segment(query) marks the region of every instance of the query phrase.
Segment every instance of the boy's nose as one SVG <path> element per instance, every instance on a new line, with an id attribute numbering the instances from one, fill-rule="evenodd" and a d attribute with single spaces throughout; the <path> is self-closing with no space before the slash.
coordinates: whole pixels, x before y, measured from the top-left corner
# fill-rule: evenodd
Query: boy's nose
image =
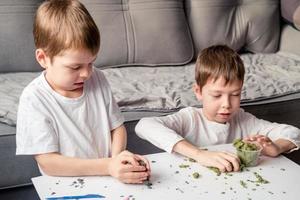
<path id="1" fill-rule="evenodd" d="M 230 98 L 228 97 L 224 97 L 223 101 L 222 102 L 222 108 L 230 108 L 231 104 L 230 102 Z"/>
<path id="2" fill-rule="evenodd" d="M 91 72 L 91 68 L 89 67 L 83 67 L 80 72 L 80 77 L 85 79 L 88 78 Z"/>

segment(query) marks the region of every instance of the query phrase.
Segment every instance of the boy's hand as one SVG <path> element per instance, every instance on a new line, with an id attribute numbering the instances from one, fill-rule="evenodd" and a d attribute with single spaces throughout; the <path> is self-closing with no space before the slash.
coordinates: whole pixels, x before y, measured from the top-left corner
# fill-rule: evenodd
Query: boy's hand
<path id="1" fill-rule="evenodd" d="M 277 145 L 268 137 L 264 135 L 252 135 L 254 136 L 250 136 L 244 139 L 245 141 L 256 142 L 261 145 L 263 149 L 262 150 L 262 154 L 268 156 L 275 157 L 282 153 L 282 152 L 281 148 Z"/>
<path id="2" fill-rule="evenodd" d="M 228 172 L 235 171 L 239 171 L 240 163 L 240 161 L 238 157 L 234 154 L 227 152 L 223 152 L 205 151 L 201 150 L 198 154 L 196 160 L 202 165 L 209 167 L 214 167 L 218 168 L 221 172 Z"/>
<path id="3" fill-rule="evenodd" d="M 108 169 L 110 175 L 125 183 L 143 183 L 143 181 L 147 179 L 150 174 L 150 166 L 148 160 L 141 156 L 136 154 L 134 154 L 128 151 L 124 151 L 119 154 L 113 158 L 109 164 Z M 143 160 L 147 167 L 139 165 L 139 160 Z"/>

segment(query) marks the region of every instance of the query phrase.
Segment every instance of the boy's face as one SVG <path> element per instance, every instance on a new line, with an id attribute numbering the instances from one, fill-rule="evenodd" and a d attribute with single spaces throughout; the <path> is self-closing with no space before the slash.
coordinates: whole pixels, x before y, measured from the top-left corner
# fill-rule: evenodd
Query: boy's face
<path id="1" fill-rule="evenodd" d="M 199 101 L 202 101 L 203 105 L 203 111 L 205 116 L 208 120 L 213 121 L 220 123 L 224 123 L 228 122 L 240 107 L 240 102 L 242 86 L 243 85 L 242 81 L 237 80 L 230 82 L 225 85 L 225 78 L 221 77 L 214 81 L 211 77 L 208 79 L 206 84 L 202 87 L 202 91 L 197 84 L 195 84 L 194 91 Z"/>
<path id="2" fill-rule="evenodd" d="M 93 63 L 96 59 L 96 55 L 92 55 L 90 51 L 81 49 L 79 50 L 70 49 L 64 51 L 58 55 L 54 56 L 52 63 L 49 57 L 45 53 L 42 49 L 36 49 L 36 57 L 41 66 L 46 69 L 46 74 L 45 76 L 47 81 L 52 88 L 54 90 L 63 96 L 72 98 L 81 96 L 83 91 L 84 82 L 89 79 L 92 73 Z"/>

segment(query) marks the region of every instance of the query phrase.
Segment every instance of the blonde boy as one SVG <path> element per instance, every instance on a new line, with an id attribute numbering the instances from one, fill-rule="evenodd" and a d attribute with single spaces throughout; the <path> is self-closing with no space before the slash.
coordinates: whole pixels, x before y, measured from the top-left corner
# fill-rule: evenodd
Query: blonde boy
<path id="1" fill-rule="evenodd" d="M 96 59 L 100 44 L 100 36 L 97 26 L 84 6 L 78 0 L 49 0 L 42 3 L 38 9 L 36 14 L 33 31 L 36 48 L 35 56 L 38 62 L 45 70 L 25 88 L 20 99 L 17 124 L 17 154 L 29 154 L 34 155 L 42 173 L 55 176 L 110 175 L 126 183 L 140 183 L 148 177 L 150 172 L 148 161 L 143 157 L 124 150 L 126 146 L 126 131 L 123 124 L 124 120 L 110 90 L 108 83 L 101 71 L 93 67 L 93 63 Z M 139 166 L 138 160 L 146 161 L 147 167 Z"/>
<path id="2" fill-rule="evenodd" d="M 140 137 L 145 139 L 162 149 L 170 153 L 176 152 L 194 159 L 202 165 L 216 167 L 223 171 L 239 171 L 240 161 L 236 155 L 228 152 L 204 151 L 199 149 L 199 147 L 228 143 L 232 142 L 236 138 L 244 138 L 247 140 L 257 140 L 263 147 L 263 154 L 270 156 L 275 156 L 295 148 L 299 148 L 300 142 L 300 130 L 292 126 L 274 123 L 259 119 L 249 113 L 244 112 L 240 107 L 241 92 L 245 73 L 243 62 L 237 53 L 228 47 L 223 45 L 216 45 L 203 50 L 199 56 L 196 63 L 194 92 L 198 100 L 203 102 L 203 108 L 195 108 L 191 107 L 185 108 L 174 114 L 162 117 L 146 118 L 142 119 L 136 126 L 136 132 Z"/>

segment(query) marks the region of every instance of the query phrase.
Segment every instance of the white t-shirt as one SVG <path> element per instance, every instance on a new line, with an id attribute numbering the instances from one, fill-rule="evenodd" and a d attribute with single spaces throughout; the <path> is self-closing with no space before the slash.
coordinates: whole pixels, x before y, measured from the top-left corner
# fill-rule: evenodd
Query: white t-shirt
<path id="1" fill-rule="evenodd" d="M 194 145 L 200 147 L 221 144 L 230 143 L 237 138 L 243 138 L 248 135 L 261 134 L 268 136 L 273 140 L 280 138 L 286 139 L 294 143 L 299 149 L 300 141 L 300 131 L 298 128 L 284 124 L 273 123 L 257 118 L 251 114 L 246 112 L 241 108 L 232 119 L 225 124 L 223 124 L 207 120 L 203 113 L 202 109 L 200 108 L 187 107 L 174 114 L 162 117 L 144 118 L 140 120 L 135 129 L 138 136 L 149 141 L 156 146 L 170 153 L 171 153 L 175 144 L 185 138 L 188 141 Z"/>
<path id="2" fill-rule="evenodd" d="M 96 158 L 109 157 L 111 153 L 111 131 L 121 125 L 124 121 L 119 109 L 113 97 L 108 83 L 103 73 L 99 70 L 95 68 L 89 80 L 85 81 L 83 93 L 79 98 L 68 98 L 61 95 L 54 91 L 47 82 L 43 73 L 29 84 L 24 90 L 20 98 L 18 111 L 16 141 L 17 145 L 16 154 L 40 154 L 54 152 L 58 152 L 65 156 L 81 158 Z"/>

